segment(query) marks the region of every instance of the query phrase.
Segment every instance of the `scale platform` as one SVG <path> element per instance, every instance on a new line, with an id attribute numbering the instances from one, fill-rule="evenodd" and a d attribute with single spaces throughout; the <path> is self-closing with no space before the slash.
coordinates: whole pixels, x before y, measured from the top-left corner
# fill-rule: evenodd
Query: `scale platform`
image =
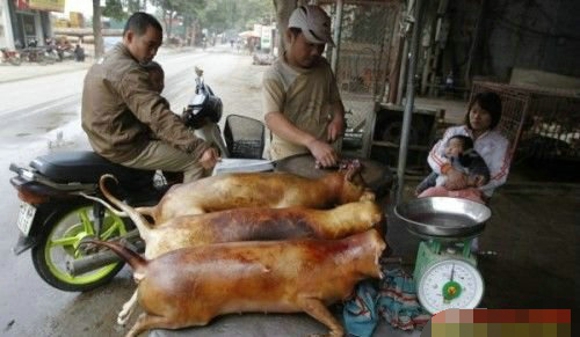
<path id="1" fill-rule="evenodd" d="M 470 249 L 472 240 L 482 232 L 488 219 L 491 215 L 491 211 L 487 206 L 465 199 L 442 197 L 431 197 L 411 200 L 395 207 L 395 215 L 406 222 L 407 230 L 425 240 L 420 243 L 415 264 L 414 277 L 419 301 L 424 308 L 432 314 L 448 309 L 472 309 L 478 306 L 483 296 L 484 286 L 483 279 L 477 268 L 477 262 Z"/>

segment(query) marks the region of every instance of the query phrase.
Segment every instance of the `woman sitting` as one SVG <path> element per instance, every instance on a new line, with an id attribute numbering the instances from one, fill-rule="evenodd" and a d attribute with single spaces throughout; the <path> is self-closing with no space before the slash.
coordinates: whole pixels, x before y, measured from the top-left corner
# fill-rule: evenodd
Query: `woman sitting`
<path id="1" fill-rule="evenodd" d="M 467 176 L 462 172 L 453 167 L 445 155 L 445 148 L 450 138 L 458 135 L 469 136 L 473 141 L 475 150 L 484 160 L 490 172 L 489 181 L 484 185 L 477 188 L 482 192 L 482 198 L 486 201 L 491 197 L 495 189 L 505 183 L 509 172 L 511 158 L 508 140 L 495 129 L 499 123 L 502 109 L 500 97 L 496 94 L 491 92 L 478 93 L 470 104 L 464 121 L 465 125 L 457 126 L 448 128 L 440 141 L 435 144 L 428 156 L 428 162 L 432 170 L 438 174 L 445 174 L 446 180 L 443 187 L 449 191 L 457 191 L 459 197 L 461 190 L 468 190 L 470 186 Z"/>

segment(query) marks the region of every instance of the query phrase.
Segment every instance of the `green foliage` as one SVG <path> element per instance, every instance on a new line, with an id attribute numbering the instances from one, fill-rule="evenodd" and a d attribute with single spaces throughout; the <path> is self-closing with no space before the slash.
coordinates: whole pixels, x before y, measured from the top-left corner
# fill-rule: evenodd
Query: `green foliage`
<path id="1" fill-rule="evenodd" d="M 106 0 L 101 12 L 98 16 L 102 15 L 118 21 L 124 22 L 134 12 L 146 9 L 148 4 L 157 7 L 159 11 L 156 16 L 164 23 L 167 36 L 179 35 L 192 40 L 187 43 L 192 43 L 195 39 L 194 35 L 199 36 L 201 29 L 205 28 L 212 34 L 217 34 L 229 31 L 242 31 L 252 29 L 254 24 L 271 24 L 275 19 L 275 12 L 272 0 Z M 173 25 L 176 19 L 180 19 L 183 25 L 174 31 Z M 94 8 L 99 8 L 100 0 L 93 0 Z M 100 36 L 100 29 L 94 28 L 96 36 Z"/>
<path id="2" fill-rule="evenodd" d="M 106 0 L 104 8 L 103 6 L 102 14 L 103 16 L 114 19 L 118 21 L 124 21 L 133 13 L 139 11 L 144 10 L 147 0 Z"/>
<path id="3" fill-rule="evenodd" d="M 174 16 L 183 16 L 181 17 L 190 16 L 195 16 L 197 12 L 203 9 L 206 5 L 206 0 L 151 0 L 152 5 L 159 7 L 164 13 L 173 13 Z"/>
<path id="4" fill-rule="evenodd" d="M 124 1 L 127 7 L 128 13 L 134 13 L 145 9 L 146 4 L 147 0 L 126 0 Z"/>
<path id="5" fill-rule="evenodd" d="M 120 21 L 125 19 L 129 16 L 124 12 L 123 8 L 123 4 L 121 0 L 106 0 L 105 5 L 105 6 L 102 11 L 102 15 L 106 17 L 112 18 Z"/>
<path id="6" fill-rule="evenodd" d="M 252 29 L 254 23 L 267 24 L 272 23 L 275 17 L 273 4 L 272 0 L 151 0 L 147 2 L 160 9 L 157 15 L 164 24 L 167 35 L 172 35 L 174 19 L 182 19 L 184 28 L 194 24 L 201 28 L 205 28 L 214 33 L 221 33 L 228 30 L 242 31 Z M 103 15 L 116 19 L 126 19 L 128 14 L 141 9 L 145 6 L 146 0 L 106 0 L 106 5 Z M 123 12 L 123 8 L 128 9 L 128 12 Z"/>
<path id="7" fill-rule="evenodd" d="M 206 4 L 205 0 L 151 0 L 152 4 L 160 9 L 162 19 L 165 25 L 166 33 L 169 36 L 174 36 L 173 25 L 175 19 L 181 19 L 185 27 L 188 26 L 195 20 L 193 18 L 197 16 L 197 12 L 204 8 Z M 177 35 L 182 35 L 184 26 L 181 28 Z"/>
<path id="8" fill-rule="evenodd" d="M 200 14 L 200 22 L 202 27 L 216 33 L 220 33 L 229 30 L 233 30 L 242 31 L 252 29 L 254 23 L 267 24 L 271 23 L 275 17 L 272 0 L 215 0 L 208 3 L 204 10 Z"/>

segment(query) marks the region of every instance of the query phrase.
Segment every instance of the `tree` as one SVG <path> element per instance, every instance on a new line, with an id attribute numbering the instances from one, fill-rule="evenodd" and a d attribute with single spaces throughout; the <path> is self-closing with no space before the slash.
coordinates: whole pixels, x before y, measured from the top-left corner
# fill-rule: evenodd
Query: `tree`
<path id="1" fill-rule="evenodd" d="M 198 11 L 206 6 L 206 0 L 151 0 L 152 4 L 159 7 L 162 12 L 162 16 L 166 31 L 166 35 L 170 37 L 172 36 L 173 22 L 180 17 L 184 21 L 192 22 Z"/>
<path id="2" fill-rule="evenodd" d="M 119 21 L 121 21 L 125 20 L 128 16 L 126 12 L 125 12 L 123 8 L 123 4 L 121 0 L 106 0 L 105 5 L 105 6 L 102 10 L 102 14 L 103 16 L 115 19 Z"/>
<path id="3" fill-rule="evenodd" d="M 140 11 L 146 11 L 147 7 L 147 0 L 125 0 L 128 11 L 128 13 L 134 13 Z"/>
<path id="4" fill-rule="evenodd" d="M 287 0 L 272 0 L 275 8 L 277 27 L 279 34 L 280 38 L 278 41 L 278 47 L 281 56 L 286 49 L 286 44 L 284 34 L 288 26 L 288 22 L 292 12 L 297 6 L 297 2 L 294 0 L 293 1 Z"/>
<path id="5" fill-rule="evenodd" d="M 272 5 L 272 0 L 213 0 L 209 1 L 205 0 L 151 0 L 151 4 L 160 8 L 167 36 L 171 37 L 173 32 L 173 24 L 176 19 L 181 19 L 186 29 L 186 35 L 195 36 L 190 32 L 198 30 L 200 26 L 214 33 L 221 33 L 228 30 L 235 30 L 239 31 L 251 29 L 254 23 L 269 24 L 273 21 L 275 17 Z M 194 42 L 192 38 L 190 43 Z"/>
<path id="6" fill-rule="evenodd" d="M 145 11 L 147 2 L 146 0 L 106 0 L 105 5 L 102 11 L 102 15 L 106 17 L 112 18 L 119 21 L 123 21 L 127 19 L 131 14 L 140 11 Z"/>
<path id="7" fill-rule="evenodd" d="M 272 0 L 214 0 L 208 4 L 204 10 L 200 14 L 200 18 L 202 26 L 213 32 L 220 33 L 229 30 L 243 31 L 252 28 L 254 23 L 269 24 L 274 20 L 274 10 Z"/>
<path id="8" fill-rule="evenodd" d="M 105 7 L 101 8 L 101 0 L 93 0 L 93 15 L 92 22 L 94 39 L 95 53 L 95 59 L 99 59 L 104 53 L 104 42 L 102 34 L 102 15 L 119 21 L 125 21 L 132 13 L 145 10 L 146 8 L 147 0 L 106 0 Z M 123 10 L 127 8 L 128 11 Z"/>
<path id="9" fill-rule="evenodd" d="M 93 24 L 94 46 L 94 56 L 95 60 L 99 59 L 103 56 L 104 52 L 104 43 L 102 35 L 102 31 L 101 14 L 100 0 L 93 0 Z"/>

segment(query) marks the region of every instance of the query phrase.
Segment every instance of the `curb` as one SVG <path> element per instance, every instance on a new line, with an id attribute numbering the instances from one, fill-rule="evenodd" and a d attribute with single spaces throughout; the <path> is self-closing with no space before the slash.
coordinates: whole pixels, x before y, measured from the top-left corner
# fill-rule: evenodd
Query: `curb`
<path id="1" fill-rule="evenodd" d="M 75 71 L 85 70 L 95 63 L 92 55 L 87 55 L 86 61 L 81 63 L 73 61 L 65 66 L 65 63 L 57 62 L 48 65 L 30 64 L 23 63 L 21 66 L 4 65 L 0 66 L 0 72 L 4 72 L 1 69 L 5 67 L 10 67 L 8 73 L 0 75 L 0 83 L 7 83 L 58 74 Z M 196 49 L 192 47 L 183 47 L 179 48 L 167 48 L 163 50 L 161 54 L 168 55 L 196 51 Z M 35 72 L 30 68 L 36 68 Z"/>
<path id="2" fill-rule="evenodd" d="M 6 83 L 19 81 L 33 78 L 37 78 L 52 75 L 75 71 L 85 70 L 89 68 L 94 62 L 84 62 L 82 66 L 75 62 L 75 65 L 69 65 L 65 66 L 61 63 L 57 63 L 49 65 L 29 65 L 11 66 L 14 70 L 14 74 L 4 74 L 0 79 L 0 83 Z M 32 70 L 33 67 L 38 69 L 35 71 Z M 54 68 L 49 68 L 54 66 Z M 17 71 L 20 70 L 20 73 Z M 62 65 L 59 67 L 57 66 Z"/>

